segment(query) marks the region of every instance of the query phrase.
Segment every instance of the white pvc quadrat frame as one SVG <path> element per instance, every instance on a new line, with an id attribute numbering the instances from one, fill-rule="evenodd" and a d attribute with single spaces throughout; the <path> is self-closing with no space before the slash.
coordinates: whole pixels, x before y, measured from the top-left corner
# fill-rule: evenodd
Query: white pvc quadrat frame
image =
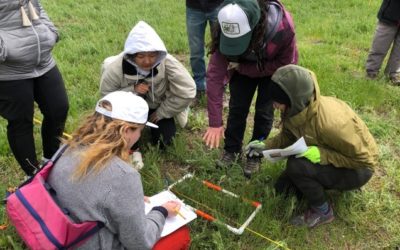
<path id="1" fill-rule="evenodd" d="M 239 228 L 234 227 L 225 223 L 206 213 L 198 209 L 192 207 L 188 205 L 184 205 L 193 211 L 198 215 L 203 218 L 209 221 L 214 222 L 221 225 L 226 227 L 230 231 L 237 235 L 241 235 L 249 224 L 253 220 L 255 216 L 262 207 L 262 204 L 258 202 L 249 200 L 222 188 L 222 187 L 211 183 L 207 181 L 203 180 L 202 183 L 206 186 L 217 191 L 242 200 L 250 204 L 255 207 L 255 209 L 246 220 Z M 177 181 L 169 186 L 168 186 L 167 190 L 171 191 L 172 188 L 179 183 L 183 182 L 186 179 L 193 178 L 194 176 L 192 173 L 187 174 Z"/>

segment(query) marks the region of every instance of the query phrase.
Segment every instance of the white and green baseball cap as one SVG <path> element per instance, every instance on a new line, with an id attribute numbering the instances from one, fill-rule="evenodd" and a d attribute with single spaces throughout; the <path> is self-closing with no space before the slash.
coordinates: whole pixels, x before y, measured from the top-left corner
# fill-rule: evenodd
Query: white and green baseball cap
<path id="1" fill-rule="evenodd" d="M 219 49 L 222 54 L 230 56 L 237 56 L 243 54 L 247 49 L 250 43 L 253 31 L 259 20 L 261 15 L 261 12 L 257 0 L 225 0 L 221 5 L 221 7 L 218 13 L 218 21 L 222 30 L 220 37 Z"/>

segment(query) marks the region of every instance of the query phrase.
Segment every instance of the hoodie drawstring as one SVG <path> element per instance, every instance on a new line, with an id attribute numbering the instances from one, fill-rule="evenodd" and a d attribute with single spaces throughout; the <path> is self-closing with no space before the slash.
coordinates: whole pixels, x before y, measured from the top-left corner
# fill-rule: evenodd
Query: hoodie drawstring
<path id="1" fill-rule="evenodd" d="M 31 26 L 32 26 L 32 24 L 31 20 L 38 20 L 39 18 L 39 17 L 35 8 L 31 2 L 32 1 L 28 1 L 28 7 L 30 19 L 29 18 L 24 8 L 24 4 L 22 0 L 19 1 L 20 6 L 20 10 L 22 21 L 22 26 L 26 27 Z"/>
<path id="2" fill-rule="evenodd" d="M 151 87 L 150 92 L 151 90 L 151 97 L 153 103 L 154 101 L 154 90 L 153 92 L 154 88 L 154 69 L 155 68 L 151 69 Z M 139 80 L 140 75 L 139 77 L 139 71 L 136 71 L 136 81 L 134 85 L 138 84 L 140 79 Z"/>

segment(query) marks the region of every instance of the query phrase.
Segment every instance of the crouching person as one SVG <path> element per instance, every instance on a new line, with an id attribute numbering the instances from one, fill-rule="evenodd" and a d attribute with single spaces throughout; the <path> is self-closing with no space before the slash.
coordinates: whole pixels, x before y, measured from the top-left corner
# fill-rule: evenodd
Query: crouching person
<path id="1" fill-rule="evenodd" d="M 100 91 L 102 95 L 115 91 L 120 90 L 132 92 L 143 97 L 149 105 L 149 120 L 159 126 L 159 128 L 151 130 L 153 144 L 159 143 L 162 148 L 171 144 L 176 132 L 175 117 L 178 123 L 182 128 L 186 125 L 188 118 L 189 105 L 196 95 L 196 86 L 193 79 L 187 70 L 178 60 L 168 53 L 166 48 L 163 42 L 154 29 L 145 22 L 141 21 L 135 25 L 129 34 L 125 42 L 124 51 L 118 55 L 106 58 L 103 64 L 100 85 Z"/>
<path id="2" fill-rule="evenodd" d="M 253 141 L 246 147 L 249 151 L 253 150 L 259 153 L 265 148 L 283 148 L 290 145 L 303 136 L 309 149 L 302 154 L 295 157 L 290 157 L 287 161 L 286 168 L 275 184 L 275 188 L 278 193 L 286 194 L 291 190 L 308 201 L 309 209 L 303 214 L 292 219 L 291 223 L 295 225 L 305 225 L 312 227 L 322 224 L 331 222 L 334 218 L 333 210 L 325 195 L 325 190 L 331 189 L 340 190 L 350 190 L 359 188 L 368 182 L 378 161 L 378 150 L 374 139 L 364 122 L 360 118 L 346 103 L 333 97 L 321 96 L 316 77 L 312 71 L 295 65 L 290 65 L 279 68 L 272 76 L 273 83 L 270 88 L 274 108 L 279 110 L 281 114 L 282 130 L 278 135 L 267 142 L 265 147 L 261 141 Z"/>
<path id="3" fill-rule="evenodd" d="M 175 210 L 180 208 L 180 203 L 173 201 L 167 202 L 161 206 L 154 207 L 146 216 L 144 210 L 144 197 L 140 174 L 128 162 L 130 148 L 141 137 L 141 132 L 145 125 L 156 127 L 153 123 L 147 122 L 148 112 L 148 104 L 140 97 L 128 92 L 117 91 L 103 97 L 97 104 L 95 112 L 85 120 L 66 143 L 69 147 L 56 163 L 49 177 L 49 184 L 56 190 L 61 207 L 67 208 L 72 219 L 77 222 L 88 221 L 99 221 L 104 223 L 104 227 L 78 249 L 151 249 L 160 238 L 166 218 L 170 216 L 175 216 Z M 173 238 L 174 243 L 177 247 L 172 249 L 187 249 L 191 238 L 187 227 L 183 227 L 165 238 Z"/>

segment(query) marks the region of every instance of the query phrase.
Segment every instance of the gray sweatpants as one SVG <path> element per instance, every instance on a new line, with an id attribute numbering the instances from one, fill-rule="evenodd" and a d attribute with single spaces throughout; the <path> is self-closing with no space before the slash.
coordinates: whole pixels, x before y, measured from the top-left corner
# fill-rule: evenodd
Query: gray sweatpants
<path id="1" fill-rule="evenodd" d="M 385 70 L 385 75 L 389 75 L 390 77 L 394 77 L 400 73 L 400 26 L 390 25 L 379 21 L 377 25 L 374 37 L 370 51 L 367 59 L 366 66 L 366 71 L 370 73 L 378 73 L 381 67 L 383 61 L 392 44 L 392 47 L 388 61 Z"/>

